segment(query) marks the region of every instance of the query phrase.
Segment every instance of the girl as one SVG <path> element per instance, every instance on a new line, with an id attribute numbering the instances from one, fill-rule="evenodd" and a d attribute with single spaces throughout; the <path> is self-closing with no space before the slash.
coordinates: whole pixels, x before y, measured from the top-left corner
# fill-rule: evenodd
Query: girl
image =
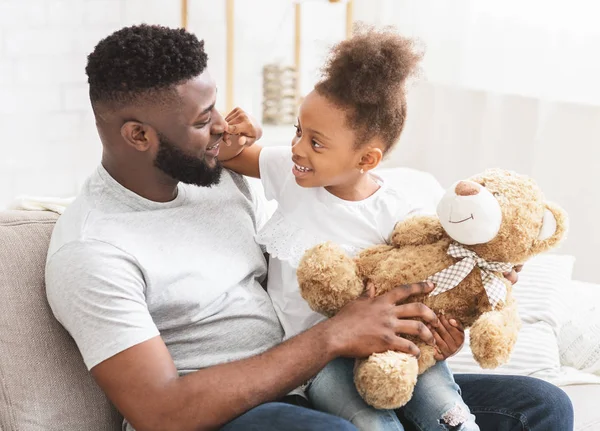
<path id="1" fill-rule="evenodd" d="M 396 223 L 406 217 L 422 212 L 422 208 L 392 175 L 385 177 L 372 172 L 399 139 L 406 117 L 405 81 L 414 71 L 422 56 L 414 50 L 413 42 L 392 32 L 363 29 L 333 48 L 321 80 L 302 102 L 292 146 L 263 148 L 253 144 L 242 149 L 238 146 L 223 146 L 220 158 L 226 167 L 242 174 L 261 179 L 267 198 L 278 201 L 278 209 L 256 237 L 270 254 L 268 290 L 288 339 L 325 318 L 311 310 L 300 295 L 296 278 L 296 268 L 305 250 L 325 241 L 336 242 L 352 255 L 364 248 L 387 241 Z M 439 351 L 438 364 L 419 377 L 412 400 L 403 408 L 403 414 L 422 430 L 475 430 L 479 429 L 463 400 L 451 373 L 443 360 L 461 347 L 464 335 L 457 322 L 450 322 L 441 317 L 442 326 L 435 332 Z M 353 359 L 341 358 L 329 363 L 305 388 L 309 400 L 318 409 L 348 419 L 360 429 L 367 431 L 403 429 L 395 411 L 375 410 L 367 405 L 358 394 L 353 384 Z M 236 109 L 227 116 L 228 134 L 240 135 L 239 144 L 250 144 L 261 134 L 243 111 Z"/>

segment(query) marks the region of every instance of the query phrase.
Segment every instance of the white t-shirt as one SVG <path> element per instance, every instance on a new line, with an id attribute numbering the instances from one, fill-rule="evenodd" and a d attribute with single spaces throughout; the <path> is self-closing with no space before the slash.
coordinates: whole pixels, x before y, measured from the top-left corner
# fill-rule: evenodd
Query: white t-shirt
<path id="1" fill-rule="evenodd" d="M 50 243 L 46 268 L 46 281 L 48 301 L 56 317 L 73 337 L 89 369 L 120 352 L 160 334 L 167 347 L 180 374 L 186 374 L 199 369 L 254 356 L 280 343 L 283 333 L 269 298 L 261 285 L 267 270 L 263 252 L 255 241 L 256 232 L 263 223 L 260 202 L 241 176 L 224 170 L 219 184 L 210 188 L 179 184 L 177 198 L 167 203 L 152 202 L 123 187 L 101 166 L 88 180 L 79 196 L 58 220 Z"/>
<path id="2" fill-rule="evenodd" d="M 257 242 L 265 247 L 270 256 L 267 290 L 288 339 L 326 318 L 311 310 L 300 294 L 296 276 L 296 269 L 302 256 L 307 249 L 324 242 L 331 241 L 342 247 L 351 256 L 365 248 L 387 242 L 396 223 L 409 216 L 427 212 L 420 200 L 403 192 L 402 175 L 395 176 L 392 170 L 383 175 L 375 175 L 381 186 L 373 195 L 361 201 L 345 201 L 328 192 L 325 188 L 303 188 L 296 183 L 292 170 L 291 147 L 265 147 L 260 154 L 260 173 L 266 198 L 276 200 L 279 206 L 272 217 L 257 234 Z"/>

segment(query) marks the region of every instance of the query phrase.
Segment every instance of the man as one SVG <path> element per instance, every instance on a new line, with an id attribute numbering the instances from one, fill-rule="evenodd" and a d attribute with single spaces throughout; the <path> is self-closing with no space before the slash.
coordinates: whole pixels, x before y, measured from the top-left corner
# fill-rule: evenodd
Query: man
<path id="1" fill-rule="evenodd" d="M 257 200 L 243 178 L 222 169 L 216 158 L 227 124 L 215 108 L 216 86 L 206 70 L 207 59 L 202 43 L 186 31 L 143 25 L 121 29 L 100 42 L 88 58 L 87 69 L 92 103 L 103 148 L 102 164 L 86 183 L 79 197 L 58 221 L 50 244 L 46 272 L 48 300 L 57 318 L 73 336 L 93 377 L 126 419 L 128 429 L 146 430 L 249 429 L 274 430 L 351 430 L 354 426 L 337 418 L 294 405 L 275 402 L 316 374 L 326 364 L 337 356 L 360 357 L 390 349 L 418 354 L 418 348 L 398 334 L 416 334 L 429 343 L 434 340 L 431 330 L 411 318 L 419 318 L 436 328 L 439 320 L 426 306 L 396 304 L 410 295 L 426 292 L 432 287 L 423 284 L 402 286 L 379 298 L 361 298 L 345 307 L 338 315 L 281 344 L 282 332 L 269 299 L 260 284 L 266 273 L 266 260 L 253 238 L 261 215 Z M 566 430 L 573 416 L 564 394 L 534 380 L 518 379 L 502 387 L 493 379 L 482 377 L 463 380 L 464 400 L 477 400 L 482 411 L 515 417 L 518 424 L 536 421 Z M 536 391 L 541 389 L 554 398 L 551 413 L 544 397 L 527 393 L 527 402 L 512 397 L 500 398 L 503 390 Z"/>

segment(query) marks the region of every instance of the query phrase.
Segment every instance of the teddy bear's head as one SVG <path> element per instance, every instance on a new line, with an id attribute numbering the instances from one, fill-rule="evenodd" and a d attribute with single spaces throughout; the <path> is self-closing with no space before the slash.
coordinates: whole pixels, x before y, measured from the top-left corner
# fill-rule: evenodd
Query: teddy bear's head
<path id="1" fill-rule="evenodd" d="M 559 207 L 546 201 L 539 187 L 531 178 L 501 169 L 491 169 L 465 180 L 457 182 L 446 193 L 439 203 L 437 211 L 442 225 L 446 232 L 451 238 L 473 250 L 481 257 L 489 261 L 521 263 L 534 255 L 556 246 L 564 237 L 567 229 L 567 220 L 565 212 Z"/>

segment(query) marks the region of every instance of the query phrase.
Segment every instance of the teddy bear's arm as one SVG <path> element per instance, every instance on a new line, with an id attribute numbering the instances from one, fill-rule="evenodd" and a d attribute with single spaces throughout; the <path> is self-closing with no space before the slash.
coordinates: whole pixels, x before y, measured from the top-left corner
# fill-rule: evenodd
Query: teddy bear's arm
<path id="1" fill-rule="evenodd" d="M 300 292 L 303 297 L 314 311 L 330 317 L 337 313 L 344 305 L 360 296 L 364 291 L 363 279 L 359 278 L 355 261 L 344 253 L 340 247 L 330 243 L 324 243 L 307 250 L 297 269 L 297 276 Z"/>
<path id="2" fill-rule="evenodd" d="M 437 216 L 414 216 L 407 219 L 396 224 L 390 239 L 390 243 L 396 247 L 400 247 L 410 245 L 419 245 L 432 244 L 440 240 L 446 234 Z"/>

